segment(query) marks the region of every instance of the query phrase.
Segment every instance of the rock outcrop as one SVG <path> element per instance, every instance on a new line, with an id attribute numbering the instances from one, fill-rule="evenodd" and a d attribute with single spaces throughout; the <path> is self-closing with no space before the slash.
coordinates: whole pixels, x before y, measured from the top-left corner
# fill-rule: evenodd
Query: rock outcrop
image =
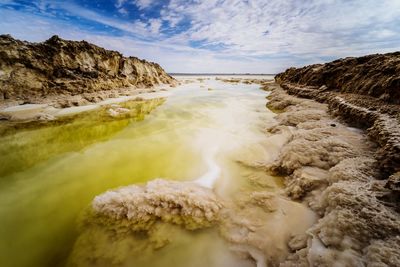
<path id="1" fill-rule="evenodd" d="M 42 43 L 31 43 L 14 39 L 9 35 L 0 35 L 0 101 L 4 102 L 11 101 L 19 101 L 23 103 L 39 103 L 47 99 L 63 96 L 67 97 L 82 95 L 87 101 L 96 102 L 96 93 L 104 95 L 104 92 L 112 92 L 111 96 L 115 95 L 115 89 L 126 88 L 150 87 L 159 84 L 175 84 L 176 80 L 166 73 L 158 64 L 149 62 L 133 57 L 125 57 L 118 52 L 110 51 L 84 41 L 68 41 L 55 36 Z"/>
<path id="2" fill-rule="evenodd" d="M 312 65 L 301 68 L 291 68 L 276 76 L 277 82 L 285 82 L 318 87 L 325 86 L 326 90 L 344 93 L 350 93 L 369 96 L 378 98 L 388 103 L 400 104 L 400 51 L 395 53 L 368 55 L 356 58 L 351 57 L 337 60 L 329 63 Z"/>

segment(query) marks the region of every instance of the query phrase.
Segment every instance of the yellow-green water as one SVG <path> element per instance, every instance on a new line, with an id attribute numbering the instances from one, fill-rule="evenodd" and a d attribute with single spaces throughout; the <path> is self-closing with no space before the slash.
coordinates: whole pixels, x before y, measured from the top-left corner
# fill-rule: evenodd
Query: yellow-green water
<path id="1" fill-rule="evenodd" d="M 202 83 L 193 83 L 176 88 L 169 98 L 124 103 L 132 111 L 128 116 L 118 119 L 108 117 L 105 108 L 43 125 L 29 125 L 25 127 L 1 129 L 0 150 L 0 266 L 63 266 L 77 237 L 77 223 L 79 216 L 95 196 L 109 189 L 134 183 L 142 183 L 159 177 L 178 180 L 193 180 L 214 169 L 213 175 L 218 176 L 216 191 L 228 191 L 240 182 L 241 176 L 258 176 L 257 172 L 241 167 L 241 162 L 255 162 L 261 157 L 269 157 L 262 148 L 264 135 L 261 130 L 272 114 L 265 108 L 265 93 L 257 85 L 229 84 L 213 80 Z M 200 252 L 213 247 L 204 245 L 214 239 L 213 235 L 200 236 L 196 246 L 204 249 L 194 249 L 191 253 Z M 277 181 L 271 179 L 270 186 L 277 186 Z M 177 262 L 172 261 L 168 266 L 173 266 Z"/>

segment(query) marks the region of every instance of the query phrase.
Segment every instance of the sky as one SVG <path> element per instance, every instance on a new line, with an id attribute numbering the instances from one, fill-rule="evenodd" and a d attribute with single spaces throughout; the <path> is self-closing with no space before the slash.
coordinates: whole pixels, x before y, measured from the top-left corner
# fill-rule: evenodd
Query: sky
<path id="1" fill-rule="evenodd" d="M 0 34 L 10 34 L 15 38 L 36 42 L 43 41 L 56 34 L 65 39 L 74 40 L 86 40 L 108 49 L 116 50 L 127 56 L 134 56 L 158 63 L 168 72 L 197 73 L 277 73 L 291 66 L 300 66 L 331 61 L 343 57 L 396 51 L 400 50 L 400 0 L 226 0 L 163 0 L 73 0 L 69 1 L 49 0 L 0 0 Z"/>

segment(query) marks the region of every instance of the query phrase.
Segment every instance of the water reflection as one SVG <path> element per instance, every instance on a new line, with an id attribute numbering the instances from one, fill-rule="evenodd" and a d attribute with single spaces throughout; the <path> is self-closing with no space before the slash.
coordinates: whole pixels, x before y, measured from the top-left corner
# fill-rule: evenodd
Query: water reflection
<path id="1" fill-rule="evenodd" d="M 0 177 L 5 176 L 17 171 L 22 171 L 34 165 L 39 162 L 50 158 L 55 155 L 71 151 L 78 151 L 93 143 L 106 140 L 133 122 L 144 120 L 145 116 L 158 106 L 165 102 L 165 99 L 152 99 L 143 101 L 131 101 L 123 103 L 120 106 L 130 111 L 117 118 L 111 117 L 108 112 L 110 107 L 106 106 L 93 112 L 85 112 L 77 115 L 48 122 L 33 122 L 22 124 L 17 123 L 6 125 L 1 128 L 3 138 L 0 138 Z"/>

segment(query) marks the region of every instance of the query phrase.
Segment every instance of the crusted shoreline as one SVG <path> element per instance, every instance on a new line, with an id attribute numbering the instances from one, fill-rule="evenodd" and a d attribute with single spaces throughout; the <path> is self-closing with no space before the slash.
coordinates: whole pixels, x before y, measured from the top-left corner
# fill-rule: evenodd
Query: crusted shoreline
<path id="1" fill-rule="evenodd" d="M 272 172 L 285 175 L 286 185 L 286 194 L 291 198 L 305 203 L 321 216 L 318 222 L 307 230 L 307 245 L 294 251 L 281 266 L 331 266 L 336 263 L 345 266 L 400 266 L 400 216 L 399 212 L 400 194 L 399 190 L 400 172 L 400 127 L 398 99 L 397 77 L 385 69 L 399 69 L 399 53 L 385 54 L 339 60 L 323 65 L 313 65 L 298 69 L 292 68 L 276 76 L 277 86 L 272 89 L 267 106 L 277 112 L 278 125 L 269 130 L 273 132 L 280 131 L 284 127 L 290 127 L 292 132 L 291 140 L 283 147 L 280 157 L 269 168 Z M 362 130 L 353 130 L 345 125 L 354 126 Z"/>
<path id="2" fill-rule="evenodd" d="M 270 94 L 268 106 L 275 110 L 281 110 L 277 115 L 278 125 L 269 129 L 270 132 L 278 132 L 290 127 L 292 136 L 282 149 L 280 156 L 269 168 L 270 172 L 285 175 L 286 187 L 285 192 L 288 197 L 305 203 L 319 215 L 320 219 L 307 232 L 307 242 L 303 243 L 304 247 L 297 247 L 281 266 L 332 266 L 335 262 L 347 266 L 398 266 L 400 259 L 399 247 L 400 219 L 396 197 L 395 181 L 399 178 L 398 173 L 391 176 L 388 181 L 381 180 L 380 163 L 374 156 L 379 147 L 372 143 L 363 132 L 348 127 L 328 114 L 328 105 L 311 100 L 290 96 L 277 85 Z"/>
<path id="3" fill-rule="evenodd" d="M 382 101 L 368 97 L 351 94 L 343 94 L 335 92 L 325 92 L 323 88 L 316 88 L 284 82 L 281 82 L 280 85 L 287 93 L 304 98 L 313 99 L 319 102 L 328 104 L 329 111 L 334 115 L 339 117 L 351 125 L 360 128 L 366 129 L 368 136 L 374 141 L 379 144 L 381 148 L 376 152 L 376 158 L 381 162 L 380 169 L 382 173 L 382 178 L 386 178 L 393 173 L 400 171 L 400 120 L 398 116 L 400 113 L 400 106 L 388 104 Z"/>
<path id="4" fill-rule="evenodd" d="M 375 155 L 380 164 L 380 170 L 383 178 L 388 178 L 391 174 L 400 171 L 400 111 L 399 98 L 400 78 L 396 74 L 400 73 L 400 52 L 379 55 L 370 55 L 358 58 L 347 58 L 334 61 L 329 63 L 312 65 L 301 68 L 291 68 L 275 77 L 276 82 L 289 94 L 312 99 L 322 103 L 327 103 L 330 111 L 333 115 L 338 116 L 351 125 L 366 129 L 369 137 L 381 146 Z"/>

